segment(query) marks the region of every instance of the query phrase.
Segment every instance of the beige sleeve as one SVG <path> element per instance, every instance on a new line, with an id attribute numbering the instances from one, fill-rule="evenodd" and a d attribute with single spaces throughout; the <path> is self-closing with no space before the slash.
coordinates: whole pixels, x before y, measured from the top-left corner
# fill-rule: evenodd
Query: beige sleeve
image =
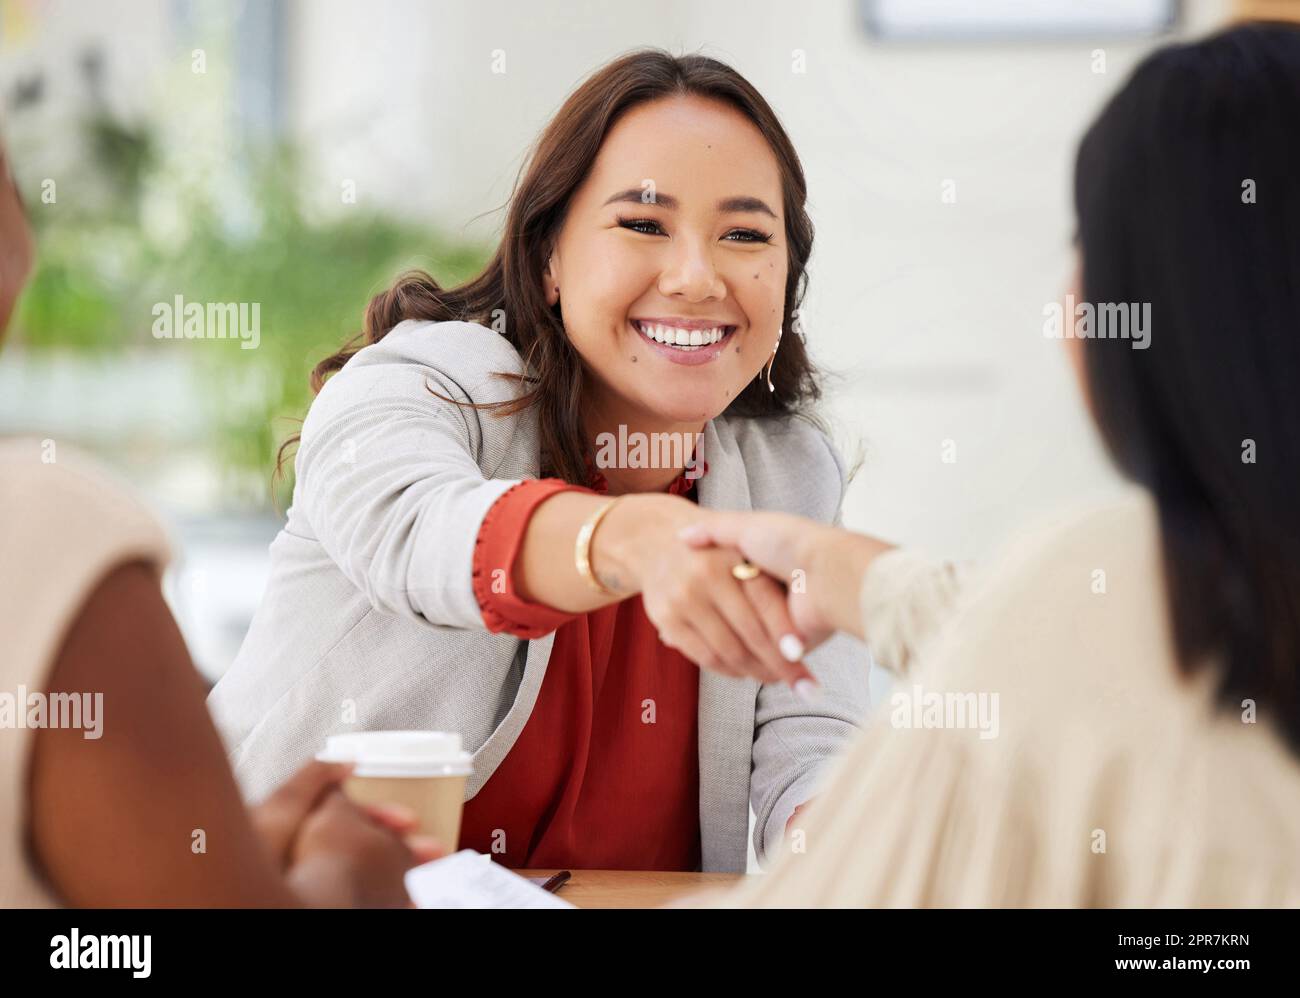
<path id="1" fill-rule="evenodd" d="M 901 548 L 890 551 L 874 559 L 864 576 L 859 598 L 865 637 L 874 660 L 897 675 L 905 674 L 911 666 L 920 648 L 952 613 L 965 583 L 967 570 L 949 562 L 935 562 L 922 555 Z"/>
<path id="2" fill-rule="evenodd" d="M 171 556 L 168 541 L 157 521 L 111 474 L 65 445 L 48 451 L 42 441 L 22 438 L 0 440 L 0 548 L 4 553 L 0 574 L 0 631 L 6 642 L 5 654 L 0 657 L 0 690 L 7 684 L 21 684 L 43 689 L 65 633 L 95 588 L 112 568 L 136 560 L 154 563 L 160 574 Z"/>

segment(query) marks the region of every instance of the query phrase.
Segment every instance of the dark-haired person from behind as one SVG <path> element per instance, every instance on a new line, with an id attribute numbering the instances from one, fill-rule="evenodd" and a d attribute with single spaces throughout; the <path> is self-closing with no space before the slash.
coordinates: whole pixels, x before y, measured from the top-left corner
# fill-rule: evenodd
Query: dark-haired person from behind
<path id="1" fill-rule="evenodd" d="M 806 634 L 837 628 L 866 636 L 878 660 L 908 674 L 800 822 L 809 846 L 723 901 L 735 905 L 1066 906 L 1297 906 L 1300 899 L 1300 334 L 1300 29 L 1260 23 L 1160 50 L 1143 62 L 1081 141 L 1074 178 L 1081 270 L 1074 296 L 1101 314 L 1106 303 L 1150 304 L 1151 326 L 1145 350 L 1123 336 L 1066 339 L 1088 408 L 1131 493 L 1111 505 L 1061 516 L 1025 536 L 977 585 L 874 539 L 776 514 L 717 514 L 690 539 L 736 547 L 777 579 L 804 568 L 808 591 L 789 595 L 790 616 Z"/>

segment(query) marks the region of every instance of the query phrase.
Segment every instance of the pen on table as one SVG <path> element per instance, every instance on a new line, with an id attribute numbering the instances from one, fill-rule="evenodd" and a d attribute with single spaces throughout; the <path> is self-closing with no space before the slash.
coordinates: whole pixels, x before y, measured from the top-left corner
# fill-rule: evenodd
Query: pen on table
<path id="1" fill-rule="evenodd" d="M 556 873 L 547 879 L 541 886 L 543 890 L 553 892 L 558 891 L 559 888 L 571 878 L 571 871 L 564 870 Z"/>

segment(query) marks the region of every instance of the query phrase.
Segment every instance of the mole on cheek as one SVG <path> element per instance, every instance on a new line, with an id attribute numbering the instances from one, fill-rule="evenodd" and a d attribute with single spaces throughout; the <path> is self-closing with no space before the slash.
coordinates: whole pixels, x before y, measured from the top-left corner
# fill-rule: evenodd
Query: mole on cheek
<path id="1" fill-rule="evenodd" d="M 632 355 L 630 360 L 634 363 L 638 363 L 638 359 L 636 355 Z"/>
<path id="2" fill-rule="evenodd" d="M 759 274 L 757 271 L 753 276 L 754 279 L 758 279 L 760 275 Z"/>

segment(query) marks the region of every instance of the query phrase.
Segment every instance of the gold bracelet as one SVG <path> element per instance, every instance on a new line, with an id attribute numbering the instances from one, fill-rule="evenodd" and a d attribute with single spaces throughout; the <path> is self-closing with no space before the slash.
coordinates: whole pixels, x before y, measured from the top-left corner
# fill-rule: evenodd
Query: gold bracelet
<path id="1" fill-rule="evenodd" d="M 575 567 L 580 576 L 593 588 L 604 595 L 613 596 L 623 595 L 608 588 L 597 578 L 591 567 L 590 550 L 595 531 L 604 517 L 621 497 L 615 497 L 601 506 L 587 518 L 578 532 L 575 544 Z"/>

